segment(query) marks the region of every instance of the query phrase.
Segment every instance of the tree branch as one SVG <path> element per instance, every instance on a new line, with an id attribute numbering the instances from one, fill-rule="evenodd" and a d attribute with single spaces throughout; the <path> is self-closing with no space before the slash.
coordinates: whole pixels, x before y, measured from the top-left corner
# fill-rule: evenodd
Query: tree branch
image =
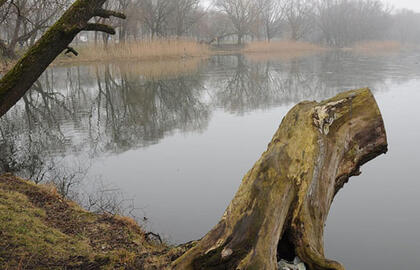
<path id="1" fill-rule="evenodd" d="M 5 114 L 8 110 L 18 102 L 20 98 L 24 96 L 26 92 L 58 55 L 64 51 L 71 52 L 68 48 L 76 35 L 81 31 L 99 31 L 111 34 L 115 34 L 115 30 L 109 25 L 89 23 L 91 19 L 99 14 L 121 18 L 126 18 L 122 13 L 107 11 L 105 13 L 101 11 L 102 7 L 106 0 L 76 0 L 64 13 L 61 17 L 27 52 L 8 73 L 3 76 L 0 80 L 0 117 Z M 4 48 L 0 42 L 0 48 L 5 54 Z M 5 4 L 4 0 L 0 0 L 0 4 Z"/>
<path id="2" fill-rule="evenodd" d="M 67 49 L 65 53 L 66 55 L 70 53 L 75 54 L 73 55 L 78 56 L 78 52 L 73 48 L 69 46 L 68 48 L 67 46 Z"/>
<path id="3" fill-rule="evenodd" d="M 122 13 L 114 11 L 103 9 L 102 8 L 100 9 L 95 10 L 94 15 L 102 18 L 107 18 L 114 17 L 122 19 L 126 19 L 126 15 Z"/>
<path id="4" fill-rule="evenodd" d="M 106 25 L 107 24 L 93 23 L 88 23 L 83 29 L 83 31 L 98 31 L 107 33 L 111 35 L 113 35 L 116 33 L 115 29 L 110 26 Z"/>

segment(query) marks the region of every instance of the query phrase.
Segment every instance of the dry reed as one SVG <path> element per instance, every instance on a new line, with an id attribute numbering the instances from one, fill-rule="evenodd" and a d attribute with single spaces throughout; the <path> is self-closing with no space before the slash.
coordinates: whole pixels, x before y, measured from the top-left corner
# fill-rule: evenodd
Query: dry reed
<path id="1" fill-rule="evenodd" d="M 375 53 L 392 52 L 399 51 L 402 47 L 401 43 L 400 43 L 396 41 L 366 41 L 364 42 L 356 43 L 353 47 L 352 49 L 357 52 L 366 53 Z"/>
<path id="2" fill-rule="evenodd" d="M 263 41 L 261 42 L 253 42 L 247 45 L 243 50 L 243 51 L 250 60 L 257 61 L 266 61 L 272 59 L 288 60 L 299 57 L 308 56 L 326 49 L 315 44 L 308 43 L 304 42 L 292 41 L 275 41 L 267 42 Z"/>
<path id="3" fill-rule="evenodd" d="M 181 59 L 191 57 L 203 56 L 209 54 L 209 50 L 208 46 L 190 40 L 182 39 L 157 39 L 155 40 L 151 40 L 135 42 L 129 42 L 117 44 L 110 44 L 106 47 L 99 45 L 90 44 L 78 47 L 77 51 L 81 54 L 77 57 L 67 57 L 63 56 L 59 58 L 59 63 L 74 62 L 127 61 L 151 61 L 171 59 Z"/>
<path id="4" fill-rule="evenodd" d="M 273 41 L 269 42 L 263 41 L 259 41 L 257 42 L 252 42 L 247 45 L 243 50 L 243 52 L 248 53 L 262 53 L 266 52 L 273 53 L 277 52 L 281 53 L 305 51 L 319 51 L 324 49 L 318 45 L 304 42 L 292 41 Z"/>
<path id="5" fill-rule="evenodd" d="M 173 77 L 181 75 L 192 74 L 197 71 L 200 65 L 206 58 L 202 57 L 191 57 L 193 58 L 181 59 L 177 59 L 157 61 L 151 61 L 146 64 L 142 62 L 123 61 L 112 64 L 111 71 L 112 73 L 117 74 L 119 73 L 124 74 L 130 77 L 137 77 L 141 76 L 147 79 L 157 79 Z M 91 74 L 94 75 L 96 70 L 92 65 Z"/>

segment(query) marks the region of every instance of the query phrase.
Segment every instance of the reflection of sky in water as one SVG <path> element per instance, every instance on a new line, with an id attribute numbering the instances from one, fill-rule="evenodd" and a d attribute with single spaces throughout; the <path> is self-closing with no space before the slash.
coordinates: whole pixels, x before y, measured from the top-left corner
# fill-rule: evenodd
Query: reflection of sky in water
<path id="1" fill-rule="evenodd" d="M 363 175 L 355 178 L 340 192 L 333 205 L 326 232 L 326 246 L 328 255 L 345 263 L 348 270 L 369 269 L 415 269 L 420 263 L 420 237 L 417 231 L 420 221 L 417 208 L 419 203 L 416 165 L 420 163 L 416 139 L 420 137 L 419 113 L 420 89 L 420 55 L 361 56 L 339 53 L 331 53 L 298 60 L 251 63 L 243 57 L 231 56 L 213 57 L 196 72 L 150 80 L 120 71 L 117 66 L 58 68 L 49 70 L 26 98 L 0 121 L 0 151 L 9 154 L 0 156 L 0 170 L 13 169 L 25 177 L 42 175 L 41 169 L 54 165 L 61 169 L 49 177 L 77 172 L 82 175 L 87 172 L 86 183 L 98 177 L 120 188 L 129 199 L 133 197 L 140 216 L 145 213 L 149 219 L 148 228 L 163 234 L 172 241 L 180 242 L 199 238 L 217 222 L 240 183 L 242 177 L 263 152 L 283 117 L 293 104 L 305 99 L 318 100 L 332 96 L 343 90 L 368 86 L 373 89 L 384 116 L 390 145 L 390 153 L 371 162 L 362 169 Z"/>
<path id="2" fill-rule="evenodd" d="M 420 224 L 420 216 L 419 177 L 417 172 L 420 162 L 420 147 L 418 142 L 420 135 L 419 103 L 420 99 L 420 79 L 401 84 L 389 84 L 387 92 L 376 93 L 376 97 L 385 121 L 389 145 L 389 151 L 387 155 L 380 157 L 364 166 L 361 176 L 351 179 L 333 203 L 326 229 L 327 254 L 342 261 L 349 270 L 356 269 L 418 269 L 420 262 L 420 235 L 418 231 Z"/>

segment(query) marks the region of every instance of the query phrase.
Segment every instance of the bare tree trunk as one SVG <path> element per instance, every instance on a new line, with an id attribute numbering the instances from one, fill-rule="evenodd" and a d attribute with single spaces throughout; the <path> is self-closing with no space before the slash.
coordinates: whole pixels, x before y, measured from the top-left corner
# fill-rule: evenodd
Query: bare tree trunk
<path id="1" fill-rule="evenodd" d="M 67 48 L 77 34 L 82 31 L 99 31 L 111 34 L 115 34 L 115 30 L 108 25 L 88 22 L 94 16 L 105 18 L 113 17 L 125 18 L 125 15 L 117 12 L 102 9 L 102 6 L 106 0 L 77 0 L 63 15 L 35 44 L 0 81 L 0 116 L 4 115 L 26 92 L 39 77 L 48 66 L 61 52 Z"/>
<path id="2" fill-rule="evenodd" d="M 269 23 L 266 23 L 266 28 L 265 26 L 266 30 L 266 37 L 268 42 L 271 42 L 272 37 L 271 36 L 271 28 Z"/>
<path id="3" fill-rule="evenodd" d="M 242 45 L 243 41 L 243 35 L 242 34 L 238 34 L 238 39 L 237 43 L 238 45 Z"/>
<path id="4" fill-rule="evenodd" d="M 368 88 L 343 93 L 331 99 L 321 102 L 303 102 L 294 107 L 286 116 L 263 155 L 246 175 L 238 191 L 221 220 L 212 230 L 191 249 L 173 263 L 174 270 L 248 269 L 269 270 L 278 269 L 277 261 L 282 258 L 288 259 L 298 255 L 311 270 L 344 270 L 340 263 L 324 258 L 323 231 L 330 207 L 336 194 L 352 176 L 359 175 L 361 165 L 387 151 L 387 140 L 383 121 L 376 102 Z"/>
<path id="5" fill-rule="evenodd" d="M 19 32 L 21 27 L 22 21 L 22 17 L 20 14 L 20 12 L 19 11 L 17 16 L 18 16 L 16 21 L 15 26 L 12 37 L 8 46 L 8 50 L 14 52 L 16 48 L 17 42 L 18 44 Z"/>
<path id="6" fill-rule="evenodd" d="M 9 48 L 4 41 L 0 39 L 0 55 L 4 57 L 4 58 L 8 58 L 11 59 L 16 57 L 14 50 L 10 50 Z"/>

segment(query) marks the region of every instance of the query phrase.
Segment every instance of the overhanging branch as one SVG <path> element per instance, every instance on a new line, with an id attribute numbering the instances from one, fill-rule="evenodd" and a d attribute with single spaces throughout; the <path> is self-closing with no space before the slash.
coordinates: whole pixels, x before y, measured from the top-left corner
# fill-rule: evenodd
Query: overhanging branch
<path id="1" fill-rule="evenodd" d="M 61 17 L 27 52 L 17 63 L 13 68 L 0 79 L 0 117 L 6 113 L 26 92 L 58 55 L 65 51 L 69 53 L 74 51 L 67 49 L 75 36 L 81 31 L 99 31 L 114 35 L 116 31 L 110 26 L 104 24 L 88 23 L 93 17 L 98 16 L 105 18 L 114 17 L 125 19 L 126 16 L 121 13 L 103 9 L 102 6 L 107 0 L 76 0 L 64 13 Z M 5 44 L 0 39 L 0 53 L 7 54 L 8 52 L 4 50 Z M 0 6 L 3 6 L 8 1 L 0 0 Z"/>
<path id="2" fill-rule="evenodd" d="M 83 31 L 98 31 L 108 33 L 108 34 L 113 35 L 116 33 L 115 29 L 110 26 L 105 24 L 95 23 L 88 23 L 83 29 Z"/>
<path id="3" fill-rule="evenodd" d="M 126 19 L 126 15 L 122 13 L 114 11 L 102 9 L 103 8 L 95 10 L 94 16 L 97 16 L 103 18 L 107 18 L 114 17 L 124 19 Z"/>
<path id="4" fill-rule="evenodd" d="M 66 55 L 70 53 L 71 53 L 76 56 L 78 56 L 78 52 L 73 48 L 69 46 L 68 48 L 67 46 L 67 49 L 65 53 Z"/>

